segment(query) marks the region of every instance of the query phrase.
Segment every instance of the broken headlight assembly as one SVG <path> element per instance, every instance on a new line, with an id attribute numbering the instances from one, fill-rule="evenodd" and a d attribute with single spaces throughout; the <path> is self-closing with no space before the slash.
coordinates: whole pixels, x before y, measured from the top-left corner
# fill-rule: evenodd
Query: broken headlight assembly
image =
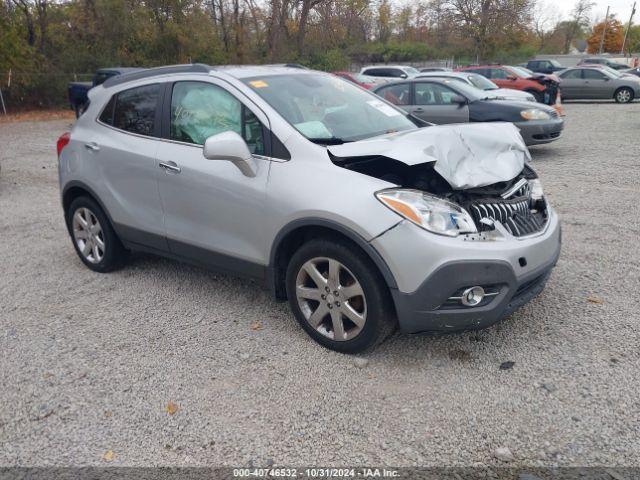
<path id="1" fill-rule="evenodd" d="M 538 178 L 530 179 L 528 181 L 530 189 L 530 196 L 532 201 L 538 201 L 543 199 L 544 195 L 542 184 Z"/>
<path id="2" fill-rule="evenodd" d="M 421 191 L 409 189 L 389 189 L 376 192 L 375 197 L 393 211 L 422 228 L 433 233 L 454 237 L 466 233 L 476 233 L 477 229 L 471 215 L 459 205 Z"/>
<path id="3" fill-rule="evenodd" d="M 535 108 L 530 108 L 532 109 L 527 109 L 520 112 L 521 117 L 526 120 L 547 120 L 552 117 L 546 112 L 542 110 Z"/>

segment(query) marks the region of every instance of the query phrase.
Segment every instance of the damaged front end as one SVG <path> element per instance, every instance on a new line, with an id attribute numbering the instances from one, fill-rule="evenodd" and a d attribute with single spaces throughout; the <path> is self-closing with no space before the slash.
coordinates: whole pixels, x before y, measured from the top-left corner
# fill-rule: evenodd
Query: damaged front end
<path id="1" fill-rule="evenodd" d="M 449 236 L 464 234 L 479 240 L 496 240 L 507 235 L 519 238 L 535 235 L 543 230 L 548 221 L 548 210 L 540 182 L 535 173 L 527 164 L 530 155 L 516 128 L 511 124 L 473 124 L 432 127 L 410 132 L 386 136 L 364 141 L 329 147 L 329 153 L 335 165 L 386 181 L 399 187 L 381 190 L 376 195 L 381 202 L 408 220 L 431 232 Z"/>
<path id="2" fill-rule="evenodd" d="M 543 74 L 535 73 L 529 78 L 534 81 L 535 81 L 545 87 L 543 94 L 542 104 L 543 103 L 551 106 L 556 105 L 558 99 L 559 89 L 559 79 L 556 75 L 550 74 Z"/>

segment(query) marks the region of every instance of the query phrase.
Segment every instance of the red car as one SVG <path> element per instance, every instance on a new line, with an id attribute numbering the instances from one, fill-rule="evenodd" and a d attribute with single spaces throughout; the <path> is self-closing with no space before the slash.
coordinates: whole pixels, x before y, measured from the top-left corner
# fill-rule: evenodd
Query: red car
<path id="1" fill-rule="evenodd" d="M 336 71 L 331 74 L 341 77 L 366 89 L 372 89 L 377 84 L 369 77 L 357 73 L 353 73 L 344 71 Z"/>
<path id="2" fill-rule="evenodd" d="M 537 74 L 521 68 L 508 66 L 496 65 L 487 65 L 483 66 L 472 66 L 459 68 L 458 71 L 472 71 L 488 78 L 500 87 L 525 91 L 532 94 L 538 102 L 550 105 L 555 105 L 558 92 L 559 79 L 554 75 Z"/>

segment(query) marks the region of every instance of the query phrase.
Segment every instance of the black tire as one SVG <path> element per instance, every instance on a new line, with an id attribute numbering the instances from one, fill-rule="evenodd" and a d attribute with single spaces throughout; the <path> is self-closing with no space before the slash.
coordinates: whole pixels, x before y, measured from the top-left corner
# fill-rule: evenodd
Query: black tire
<path id="1" fill-rule="evenodd" d="M 535 100 L 539 103 L 543 103 L 544 98 L 544 94 L 541 92 L 540 92 L 533 90 L 526 90 L 526 92 L 534 96 Z"/>
<path id="2" fill-rule="evenodd" d="M 376 267 L 366 255 L 356 247 L 340 239 L 327 239 L 312 239 L 301 246 L 290 259 L 286 276 L 286 288 L 290 306 L 296 318 L 304 330 L 315 340 L 326 348 L 345 353 L 357 353 L 373 347 L 381 343 L 393 333 L 397 326 L 397 322 L 390 293 L 386 283 Z M 366 313 L 364 325 L 360 331 L 351 339 L 338 341 L 324 335 L 309 324 L 299 304 L 296 294 L 296 286 L 298 274 L 305 262 L 319 257 L 337 260 L 360 285 L 364 294 Z M 331 322 L 330 315 L 325 322 Z"/>
<path id="3" fill-rule="evenodd" d="M 113 271 L 119 268 L 125 263 L 128 253 L 117 236 L 108 218 L 100 206 L 92 199 L 88 197 L 82 196 L 73 200 L 66 213 L 66 220 L 69 233 L 75 250 L 82 262 L 91 270 L 102 273 Z M 103 255 L 99 261 L 91 261 L 83 255 L 74 234 L 73 216 L 81 209 L 88 209 L 98 221 L 101 228 L 100 237 L 104 244 Z"/>
<path id="4" fill-rule="evenodd" d="M 625 87 L 620 87 L 614 94 L 614 99 L 616 103 L 629 103 L 633 101 L 634 97 L 634 92 L 631 88 Z"/>

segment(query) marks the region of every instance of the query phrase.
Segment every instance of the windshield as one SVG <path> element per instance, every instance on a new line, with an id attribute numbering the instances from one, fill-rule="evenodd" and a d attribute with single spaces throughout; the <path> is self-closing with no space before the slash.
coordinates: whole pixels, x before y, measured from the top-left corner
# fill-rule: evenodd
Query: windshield
<path id="1" fill-rule="evenodd" d="M 317 143 L 326 144 L 360 140 L 384 134 L 418 128 L 409 120 L 404 112 L 390 105 L 380 98 L 357 87 L 351 83 L 335 76 L 318 73 L 300 73 L 296 74 L 256 77 L 243 79 L 244 83 L 261 97 L 306 138 Z"/>
<path id="2" fill-rule="evenodd" d="M 403 69 L 407 74 L 412 75 L 416 75 L 420 73 L 418 70 L 412 67 L 403 67 Z"/>
<path id="3" fill-rule="evenodd" d="M 499 88 L 496 84 L 492 82 L 484 76 L 477 74 L 467 74 L 467 78 L 472 85 L 478 89 L 487 91 L 490 90 L 495 90 Z"/>
<path id="4" fill-rule="evenodd" d="M 616 70 L 612 68 L 607 66 L 603 66 L 601 69 L 610 75 L 615 78 L 619 78 L 623 75 Z"/>
<path id="5" fill-rule="evenodd" d="M 439 80 L 441 83 L 446 85 L 455 90 L 460 94 L 467 98 L 471 102 L 478 100 L 481 100 L 489 98 L 493 98 L 497 97 L 493 94 L 488 94 L 481 90 L 464 82 L 457 78 L 447 78 Z"/>
<path id="6" fill-rule="evenodd" d="M 518 76 L 524 78 L 528 78 L 534 73 L 522 67 L 518 67 L 510 66 L 508 68 Z"/>
<path id="7" fill-rule="evenodd" d="M 550 64 L 554 67 L 558 68 L 558 67 L 562 68 L 562 65 L 556 60 L 548 60 Z"/>

